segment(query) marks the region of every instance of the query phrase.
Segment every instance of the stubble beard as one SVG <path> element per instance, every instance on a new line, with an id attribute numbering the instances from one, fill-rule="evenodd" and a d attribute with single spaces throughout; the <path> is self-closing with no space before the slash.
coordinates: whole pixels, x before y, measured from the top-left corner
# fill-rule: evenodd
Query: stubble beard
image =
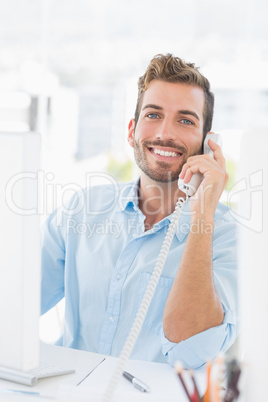
<path id="1" fill-rule="evenodd" d="M 171 141 L 164 142 L 159 140 L 154 142 L 144 141 L 143 145 L 139 145 L 135 139 L 135 135 L 133 140 L 134 148 L 134 155 L 136 163 L 143 173 L 151 179 L 157 182 L 162 183 L 170 183 L 178 180 L 178 178 L 183 166 L 186 162 L 189 156 L 197 155 L 202 153 L 202 147 L 196 152 L 191 155 L 187 155 L 187 151 L 186 148 L 177 146 Z M 171 147 L 175 149 L 183 155 L 180 156 L 181 162 L 179 167 L 177 170 L 173 171 L 170 170 L 170 164 L 162 161 L 157 161 L 157 169 L 150 167 L 145 152 L 146 146 L 156 146 Z"/>

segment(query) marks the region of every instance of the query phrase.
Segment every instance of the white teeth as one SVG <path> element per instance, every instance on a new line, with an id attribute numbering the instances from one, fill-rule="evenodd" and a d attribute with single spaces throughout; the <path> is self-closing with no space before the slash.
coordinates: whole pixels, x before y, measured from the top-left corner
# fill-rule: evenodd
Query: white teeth
<path id="1" fill-rule="evenodd" d="M 170 157 L 174 157 L 178 156 L 178 154 L 174 152 L 170 152 L 157 149 L 153 149 L 153 152 L 156 154 L 158 154 L 162 156 Z"/>

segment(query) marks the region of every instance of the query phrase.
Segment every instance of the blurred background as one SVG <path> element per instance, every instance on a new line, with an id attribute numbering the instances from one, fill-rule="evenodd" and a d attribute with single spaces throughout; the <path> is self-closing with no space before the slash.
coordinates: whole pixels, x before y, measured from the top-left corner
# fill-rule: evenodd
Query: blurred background
<path id="1" fill-rule="evenodd" d="M 132 153 L 126 141 L 128 121 L 134 116 L 137 93 L 137 82 L 153 56 L 159 53 L 171 53 L 188 61 L 194 62 L 209 79 L 216 99 L 213 130 L 222 134 L 224 151 L 227 161 L 227 168 L 230 180 L 222 201 L 229 202 L 228 194 L 234 185 L 242 133 L 248 129 L 267 128 L 268 90 L 268 3 L 263 0 L 187 0 L 168 0 L 164 2 L 148 0 L 10 0 L 6 2 L 0 0 L 0 131 L 11 132 L 37 131 L 42 135 L 42 164 L 46 200 L 42 220 L 62 203 L 64 197 L 81 187 L 106 180 L 101 171 L 120 181 L 128 181 L 136 177 L 138 172 L 133 162 Z M 49 323 L 44 316 L 41 323 L 41 338 L 51 342 L 56 339 L 60 330 L 63 308 L 59 307 L 50 316 Z"/>

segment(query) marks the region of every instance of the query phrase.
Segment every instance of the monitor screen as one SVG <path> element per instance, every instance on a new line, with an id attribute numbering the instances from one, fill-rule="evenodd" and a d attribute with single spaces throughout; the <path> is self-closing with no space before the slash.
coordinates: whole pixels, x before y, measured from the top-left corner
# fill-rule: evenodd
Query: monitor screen
<path id="1" fill-rule="evenodd" d="M 0 133 L 0 212 L 1 216 L 0 235 L 1 252 L 0 265 L 0 320 L 1 324 L 0 339 L 0 366 L 21 370 L 28 370 L 37 366 L 39 362 L 39 327 L 40 305 L 40 227 L 38 211 L 38 188 L 37 181 L 40 158 L 40 136 L 35 133 Z"/>

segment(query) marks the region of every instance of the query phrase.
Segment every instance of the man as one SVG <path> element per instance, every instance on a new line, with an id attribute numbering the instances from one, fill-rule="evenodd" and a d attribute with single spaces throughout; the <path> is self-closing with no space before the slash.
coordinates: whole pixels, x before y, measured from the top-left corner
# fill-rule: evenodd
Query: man
<path id="1" fill-rule="evenodd" d="M 213 112 L 213 98 L 209 83 L 193 65 L 169 54 L 156 56 L 150 63 L 145 74 L 139 79 L 139 93 L 135 116 L 129 123 L 128 142 L 133 147 L 136 161 L 141 170 L 140 179 L 130 185 L 116 184 L 86 189 L 73 197 L 68 207 L 57 210 L 48 220 L 44 228 L 43 247 L 42 312 L 46 312 L 65 295 L 65 328 L 60 344 L 67 346 L 106 354 L 119 355 L 130 329 L 152 273 L 178 198 L 185 195 L 178 188 L 178 176 L 188 182 L 194 173 L 201 172 L 204 178 L 195 195 L 186 202 L 161 277 L 131 358 L 173 363 L 178 359 L 187 367 L 198 368 L 221 351 L 227 350 L 236 337 L 236 229 L 226 206 L 218 203 L 226 184 L 228 176 L 225 169 L 225 162 L 220 147 L 209 139 L 209 145 L 214 154 L 214 159 L 202 153 L 203 140 L 211 128 Z"/>

